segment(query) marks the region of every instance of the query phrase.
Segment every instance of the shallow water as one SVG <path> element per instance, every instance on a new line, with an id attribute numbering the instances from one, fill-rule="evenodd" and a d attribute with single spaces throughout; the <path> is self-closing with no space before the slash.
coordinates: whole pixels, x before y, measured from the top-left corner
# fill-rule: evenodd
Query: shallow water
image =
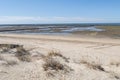
<path id="1" fill-rule="evenodd" d="M 32 34 L 30 33 L 35 34 L 68 34 L 72 33 L 76 31 L 105 31 L 102 29 L 100 29 L 94 26 L 86 26 L 88 27 L 84 26 L 86 27 L 82 26 L 76 26 L 78 27 L 74 26 L 4 26 L 6 27 L 1 27 L 0 29 L 0 33 L 14 33 L 25 34 L 25 33 L 29 34 L 27 33 Z"/>
<path id="2" fill-rule="evenodd" d="M 43 25 L 5 25 L 7 26 L 3 25 L 5 26 L 0 25 L 0 33 L 9 34 L 9 33 L 22 34 L 36 34 L 40 35 L 38 34 L 57 35 L 64 35 L 83 36 L 98 37 L 105 37 L 120 38 L 120 25 L 112 24 L 105 24 L 107 25 L 103 24 L 83 24 L 85 25 L 81 24 L 51 24 L 49 25 L 45 24 Z"/>

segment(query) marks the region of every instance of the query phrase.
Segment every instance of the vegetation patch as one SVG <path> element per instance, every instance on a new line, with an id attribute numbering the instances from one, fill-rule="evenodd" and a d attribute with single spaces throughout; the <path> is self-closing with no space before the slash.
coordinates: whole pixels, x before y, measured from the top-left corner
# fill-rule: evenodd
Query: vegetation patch
<path id="1" fill-rule="evenodd" d="M 59 53 L 61 52 L 53 51 L 53 50 L 47 53 L 49 54 L 45 57 L 53 57 L 57 56 L 62 58 L 67 62 L 69 62 L 69 58 L 67 58 L 61 54 Z"/>
<path id="2" fill-rule="evenodd" d="M 31 56 L 29 52 L 30 51 L 25 50 L 23 47 L 20 47 L 16 48 L 17 50 L 15 55 L 19 60 L 29 62 L 31 61 Z"/>
<path id="3" fill-rule="evenodd" d="M 99 64 L 93 63 L 95 62 L 91 63 L 84 60 L 81 60 L 80 63 L 85 64 L 88 68 L 96 70 L 105 71 L 105 69 Z"/>
<path id="4" fill-rule="evenodd" d="M 69 63 L 65 61 L 67 60 L 65 59 L 68 59 L 61 54 L 57 52 L 53 51 L 52 51 L 50 52 L 49 52 L 47 56 L 44 56 L 43 61 L 44 61 L 43 68 L 45 72 L 46 70 L 47 75 L 51 76 L 49 75 L 53 76 L 54 74 L 54 76 L 59 73 L 61 72 L 65 73 L 69 73 L 72 69 L 67 65 Z"/>
<path id="5" fill-rule="evenodd" d="M 43 66 L 44 70 L 46 71 L 50 69 L 51 70 L 56 70 L 56 71 L 60 70 L 64 70 L 64 65 L 59 62 L 60 61 L 55 60 L 52 58 L 48 58 L 47 60 L 46 58 L 45 64 Z"/>
<path id="6" fill-rule="evenodd" d="M 15 48 L 22 47 L 24 45 L 12 44 L 0 44 L 0 49 L 1 53 L 2 53 L 10 51 L 10 50 Z"/>
<path id="7" fill-rule="evenodd" d="M 119 67 L 120 66 L 120 62 L 114 62 L 116 61 L 112 62 L 111 61 L 110 65 L 116 65 L 114 66 Z"/>

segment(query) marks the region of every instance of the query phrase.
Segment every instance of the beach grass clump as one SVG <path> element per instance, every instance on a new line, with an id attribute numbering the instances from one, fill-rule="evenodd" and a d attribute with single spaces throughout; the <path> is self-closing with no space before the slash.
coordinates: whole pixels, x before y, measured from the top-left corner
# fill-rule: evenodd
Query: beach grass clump
<path id="1" fill-rule="evenodd" d="M 47 53 L 49 54 L 46 56 L 56 56 L 63 57 L 63 55 L 56 51 L 53 51 L 53 50 Z"/>
<path id="2" fill-rule="evenodd" d="M 67 58 L 61 54 L 59 54 L 61 53 L 57 51 L 53 51 L 53 50 L 47 53 L 49 54 L 45 57 L 57 57 L 57 56 L 62 58 L 67 62 L 69 62 L 68 58 Z"/>
<path id="3" fill-rule="evenodd" d="M 111 63 L 110 61 L 110 65 L 114 65 L 118 67 L 120 66 L 120 62 L 116 61 L 112 61 Z"/>
<path id="4" fill-rule="evenodd" d="M 67 64 L 69 63 L 67 62 L 66 61 L 63 57 L 64 57 L 63 55 L 57 52 L 53 51 L 52 51 L 47 54 L 49 55 L 46 55 L 43 59 L 44 62 L 43 67 L 44 71 L 46 71 L 47 75 L 52 75 L 52 76 L 57 74 L 54 74 L 54 72 L 57 73 L 63 72 L 64 73 L 68 73 L 72 70 Z M 66 58 L 67 57 L 65 57 L 65 58 Z"/>
<path id="5" fill-rule="evenodd" d="M 94 62 L 91 63 L 87 61 L 83 60 L 80 61 L 81 64 L 85 64 L 88 68 L 96 70 L 105 71 L 103 67 L 99 64 L 97 64 Z"/>
<path id="6" fill-rule="evenodd" d="M 24 61 L 29 62 L 31 61 L 31 56 L 29 52 L 29 51 L 26 50 L 22 47 L 18 47 L 15 55 L 20 61 Z"/>
<path id="7" fill-rule="evenodd" d="M 44 70 L 46 71 L 50 69 L 51 70 L 55 70 L 56 71 L 60 70 L 64 70 L 64 65 L 59 62 L 60 61 L 55 60 L 52 58 L 47 58 L 45 61 L 45 63 L 43 65 Z"/>
<path id="8" fill-rule="evenodd" d="M 43 68 L 46 73 L 46 74 L 48 77 L 53 76 L 64 74 L 68 73 L 73 70 L 66 64 L 64 64 L 57 60 L 53 58 L 46 58 L 48 59 L 44 60 L 45 61 L 43 65 Z"/>
<path id="9" fill-rule="evenodd" d="M 23 47 L 23 45 L 13 44 L 0 44 L 0 49 L 1 53 L 7 53 L 5 52 L 11 53 L 9 51 L 13 49 L 17 50 L 12 52 L 16 54 L 15 55 L 20 61 L 24 61 L 29 62 L 31 61 L 31 59 L 29 51 L 25 50 Z M 8 62 L 11 64 L 13 63 L 14 64 L 16 62 L 10 62 L 12 63 Z M 0 57 L 1 60 L 3 58 L 1 57 Z"/>
<path id="10" fill-rule="evenodd" d="M 10 51 L 10 50 L 21 46 L 23 45 L 13 44 L 0 44 L 0 49 L 2 53 Z"/>
<path id="11" fill-rule="evenodd" d="M 95 70 L 106 71 L 104 69 L 101 65 L 97 64 L 89 64 L 88 66 Z"/>

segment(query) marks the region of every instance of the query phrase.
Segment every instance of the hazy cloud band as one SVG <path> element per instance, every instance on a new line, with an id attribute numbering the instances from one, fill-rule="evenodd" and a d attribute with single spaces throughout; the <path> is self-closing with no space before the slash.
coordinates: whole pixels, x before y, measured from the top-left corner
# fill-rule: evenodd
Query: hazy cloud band
<path id="1" fill-rule="evenodd" d="M 101 19 L 89 18 L 75 17 L 38 17 L 24 16 L 0 16 L 0 24 L 20 24 L 31 23 L 29 24 L 38 23 L 89 23 L 104 22 L 120 22 L 120 19 L 109 19 L 111 18 L 107 19 Z"/>

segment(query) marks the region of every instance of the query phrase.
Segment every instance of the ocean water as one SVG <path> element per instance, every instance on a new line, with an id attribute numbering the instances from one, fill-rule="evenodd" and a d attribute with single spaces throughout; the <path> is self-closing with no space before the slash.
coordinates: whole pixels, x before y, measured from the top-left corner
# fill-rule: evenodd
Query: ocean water
<path id="1" fill-rule="evenodd" d="M 55 24 L 49 25 L 45 24 L 47 25 L 1 25 L 0 28 L 0 33 L 10 33 L 25 34 L 70 34 L 74 32 L 83 31 L 81 32 L 86 31 L 95 31 L 100 32 L 101 31 L 105 31 L 105 30 L 97 28 L 96 25 L 84 24 L 86 25 L 76 24 Z"/>
<path id="2" fill-rule="evenodd" d="M 12 33 L 12 34 L 16 33 L 14 34 L 36 34 L 40 35 L 38 34 L 53 35 L 70 35 L 79 37 L 82 36 L 97 37 L 101 38 L 102 37 L 106 37 L 111 38 L 120 39 L 120 24 L 116 23 L 102 24 L 98 23 L 100 24 L 95 23 L 97 24 L 21 24 L 23 25 L 19 24 L 15 25 L 16 24 L 12 25 L 0 25 L 0 33 L 8 34 Z"/>

